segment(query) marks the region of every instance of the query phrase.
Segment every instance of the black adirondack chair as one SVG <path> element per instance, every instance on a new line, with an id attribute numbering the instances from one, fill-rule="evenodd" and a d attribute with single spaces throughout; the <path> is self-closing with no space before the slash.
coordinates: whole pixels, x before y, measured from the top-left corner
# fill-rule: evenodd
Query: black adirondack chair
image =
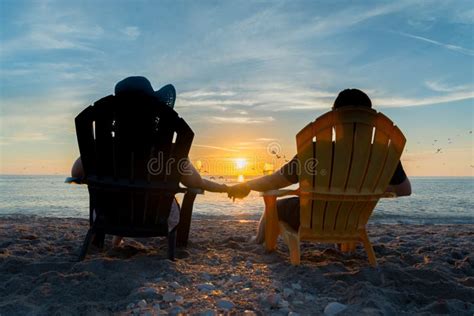
<path id="1" fill-rule="evenodd" d="M 152 97 L 134 94 L 126 94 L 118 96 L 108 96 L 99 100 L 81 112 L 75 120 L 78 143 L 85 174 L 83 182 L 88 185 L 90 200 L 90 226 L 80 253 L 79 260 L 83 260 L 93 239 L 95 244 L 102 248 L 106 233 L 127 237 L 145 237 L 168 236 L 168 258 L 174 259 L 177 231 L 179 245 L 186 246 L 189 232 L 193 202 L 199 190 L 184 188 L 180 186 L 181 173 L 179 171 L 185 163 L 195 134 L 187 124 L 172 108 Z M 185 193 L 181 209 L 180 224 L 168 233 L 168 219 L 172 203 L 177 193 Z"/>

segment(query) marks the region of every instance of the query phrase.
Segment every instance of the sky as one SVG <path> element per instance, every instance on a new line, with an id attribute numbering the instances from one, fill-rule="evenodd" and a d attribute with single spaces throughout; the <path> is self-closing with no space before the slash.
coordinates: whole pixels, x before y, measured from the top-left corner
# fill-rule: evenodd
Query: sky
<path id="1" fill-rule="evenodd" d="M 330 109 L 338 92 L 346 88 L 360 88 L 371 97 L 374 107 L 389 116 L 403 131 L 408 141 L 402 161 L 409 176 L 474 176 L 473 140 L 474 70 L 474 1 L 176 1 L 34 1 L 0 0 L 0 174 L 68 174 L 72 163 L 79 154 L 74 129 L 74 117 L 89 104 L 113 92 L 114 84 L 127 76 L 138 75 L 146 76 L 156 90 L 170 82 L 177 88 L 176 109 L 196 133 L 190 157 L 192 161 L 212 163 L 231 161 L 247 161 L 248 174 L 253 161 L 280 164 L 296 153 L 295 135 L 305 125 Z M 281 156 L 278 160 L 270 152 L 276 148 Z"/>

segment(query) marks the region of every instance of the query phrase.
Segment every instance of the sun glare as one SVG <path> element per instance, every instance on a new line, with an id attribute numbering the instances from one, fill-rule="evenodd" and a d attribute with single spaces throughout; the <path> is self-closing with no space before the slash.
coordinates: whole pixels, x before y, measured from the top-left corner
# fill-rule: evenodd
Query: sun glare
<path id="1" fill-rule="evenodd" d="M 237 182 L 242 183 L 246 180 L 245 179 L 243 175 L 239 175 L 237 181 Z"/>
<path id="2" fill-rule="evenodd" d="M 245 158 L 236 158 L 235 161 L 235 165 L 237 169 L 243 169 L 247 164 L 247 162 Z"/>

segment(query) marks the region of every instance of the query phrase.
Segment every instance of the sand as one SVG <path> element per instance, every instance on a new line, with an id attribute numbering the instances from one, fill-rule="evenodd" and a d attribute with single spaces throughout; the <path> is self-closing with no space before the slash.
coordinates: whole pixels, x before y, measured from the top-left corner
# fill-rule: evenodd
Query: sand
<path id="1" fill-rule="evenodd" d="M 297 267 L 289 265 L 287 247 L 280 241 L 276 253 L 266 254 L 263 247 L 246 242 L 255 230 L 256 221 L 193 220 L 189 247 L 178 252 L 178 259 L 173 262 L 166 259 L 166 242 L 161 238 L 127 239 L 120 248 L 110 249 L 110 237 L 106 241 L 105 250 L 92 249 L 86 260 L 77 263 L 76 258 L 87 229 L 88 220 L 14 216 L 2 216 L 0 220 L 0 315 L 69 315 L 190 314 L 215 315 L 224 313 L 252 315 L 317 315 L 341 310 L 337 315 L 390 315 L 435 314 L 474 315 L 474 225 L 370 225 L 369 231 L 380 266 L 376 269 L 369 267 L 362 247 L 352 254 L 339 253 L 333 245 L 304 243 L 302 251 L 302 265 Z"/>

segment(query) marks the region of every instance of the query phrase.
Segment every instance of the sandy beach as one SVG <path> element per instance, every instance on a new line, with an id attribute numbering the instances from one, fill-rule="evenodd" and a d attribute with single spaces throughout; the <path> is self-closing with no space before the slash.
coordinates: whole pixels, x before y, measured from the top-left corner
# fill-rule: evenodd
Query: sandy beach
<path id="1" fill-rule="evenodd" d="M 341 310 L 338 315 L 386 315 L 439 314 L 470 315 L 474 314 L 474 225 L 373 225 L 368 229 L 379 261 L 379 269 L 369 268 L 363 248 L 358 248 L 354 254 L 342 254 L 329 244 L 303 244 L 302 263 L 298 268 L 290 265 L 286 246 L 280 240 L 277 252 L 268 255 L 261 246 L 248 243 L 247 239 L 254 231 L 256 222 L 249 221 L 193 220 L 189 248 L 179 251 L 175 263 L 166 259 L 166 243 L 159 238 L 141 239 L 126 239 L 122 247 L 111 249 L 109 236 L 104 251 L 93 249 L 84 262 L 77 262 L 76 258 L 88 225 L 87 220 L 70 218 L 49 218 L 30 216 L 2 216 L 0 220 L 0 315 L 81 315 L 110 314 L 127 315 L 192 314 L 211 315 L 224 314 L 267 315 L 317 315 Z"/>

